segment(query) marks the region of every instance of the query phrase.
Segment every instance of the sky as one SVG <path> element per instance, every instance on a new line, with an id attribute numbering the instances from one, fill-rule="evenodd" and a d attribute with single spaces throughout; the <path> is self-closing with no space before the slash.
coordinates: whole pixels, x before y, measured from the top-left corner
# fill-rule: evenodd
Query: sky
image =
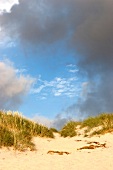
<path id="1" fill-rule="evenodd" d="M 113 0 L 52 0 L 34 0 L 30 1 L 26 0 L 0 0 L 0 95 L 0 109 L 5 110 L 17 110 L 25 116 L 45 125 L 60 128 L 68 121 L 73 120 L 81 120 L 89 116 L 94 116 L 103 112 L 113 112 L 113 28 Z"/>

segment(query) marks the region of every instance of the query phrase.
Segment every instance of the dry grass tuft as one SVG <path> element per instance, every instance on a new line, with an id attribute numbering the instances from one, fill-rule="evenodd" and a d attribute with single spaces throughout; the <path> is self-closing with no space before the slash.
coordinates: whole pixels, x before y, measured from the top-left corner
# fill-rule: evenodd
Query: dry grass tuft
<path id="1" fill-rule="evenodd" d="M 32 141 L 32 137 L 36 136 L 47 137 L 53 138 L 54 137 L 53 132 L 46 127 L 38 124 L 32 121 L 25 118 L 20 114 L 18 112 L 14 112 L 8 111 L 9 112 L 0 111 L 0 147 L 5 146 L 13 146 L 15 150 L 16 149 L 22 151 L 24 151 L 29 148 L 32 151 L 36 149 L 35 146 Z"/>

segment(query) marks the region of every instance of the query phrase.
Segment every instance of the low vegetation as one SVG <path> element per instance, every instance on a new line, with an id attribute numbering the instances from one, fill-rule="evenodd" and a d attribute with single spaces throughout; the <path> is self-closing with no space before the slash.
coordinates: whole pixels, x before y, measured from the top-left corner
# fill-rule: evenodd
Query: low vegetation
<path id="1" fill-rule="evenodd" d="M 67 136 L 71 137 L 82 134 L 80 132 L 80 131 L 85 128 L 84 132 L 84 136 L 89 136 L 103 134 L 110 132 L 113 132 L 113 113 L 103 113 L 99 115 L 94 117 L 90 117 L 80 122 L 71 121 L 66 124 L 59 132 L 54 128 L 52 128 L 48 129 L 48 128 L 32 121 L 25 118 L 20 114 L 17 112 L 13 112 L 9 111 L 5 112 L 6 111 L 0 111 L 0 147 L 4 146 L 7 147 L 12 147 L 15 149 L 22 151 L 24 151 L 29 148 L 30 150 L 34 150 L 36 149 L 34 144 L 32 141 L 33 137 L 37 136 L 44 137 L 54 138 L 53 132 L 61 133 L 59 134 L 63 137 L 67 137 Z"/>
<path id="2" fill-rule="evenodd" d="M 83 129 L 84 128 L 86 128 L 84 132 L 84 136 L 86 136 L 84 137 L 89 136 L 103 134 L 110 132 L 113 132 L 113 113 L 103 113 L 99 115 L 94 117 L 90 117 L 86 119 L 81 122 L 70 122 L 65 125 L 61 130 L 60 132 L 61 136 L 66 137 L 68 136 L 71 137 L 78 135 L 77 131 L 78 131 L 77 127 L 78 127 L 79 124 L 79 130 Z"/>
<path id="3" fill-rule="evenodd" d="M 77 134 L 76 129 L 77 125 L 81 124 L 78 122 L 70 121 L 72 122 L 69 122 L 64 126 L 60 132 L 61 136 L 65 137 L 69 136 L 70 137 L 76 136 Z"/>
<path id="4" fill-rule="evenodd" d="M 55 133 L 59 133 L 57 129 L 55 128 L 50 128 L 51 131 Z"/>
<path id="5" fill-rule="evenodd" d="M 20 114 L 18 112 L 14 112 L 8 111 L 9 112 L 0 111 L 0 147 L 5 146 L 9 147 L 12 146 L 15 148 L 13 149 L 19 149 L 17 150 L 23 151 L 29 148 L 31 150 L 35 150 L 35 146 L 33 142 L 32 143 L 32 138 L 36 136 L 45 137 L 54 138 L 53 132 L 46 127 L 38 124 L 32 121 L 25 118 Z"/>
<path id="6" fill-rule="evenodd" d="M 92 136 L 93 135 L 100 134 L 104 134 L 110 132 L 112 132 L 113 130 L 113 113 L 103 113 L 95 117 L 90 117 L 83 121 L 81 128 L 82 127 L 87 127 L 87 133 L 91 131 L 93 129 L 94 129 L 90 135 Z"/>

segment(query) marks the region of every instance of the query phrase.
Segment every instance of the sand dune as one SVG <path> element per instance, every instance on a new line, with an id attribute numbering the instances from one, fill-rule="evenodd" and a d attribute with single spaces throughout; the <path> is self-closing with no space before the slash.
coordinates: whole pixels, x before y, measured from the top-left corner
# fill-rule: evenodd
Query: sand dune
<path id="1" fill-rule="evenodd" d="M 37 137 L 33 139 L 35 144 L 36 144 L 37 150 L 32 152 L 30 151 L 23 152 L 15 151 L 11 149 L 8 149 L 4 148 L 0 149 L 0 170 L 28 170 L 26 169 L 33 170 L 85 170 L 112 170 L 113 168 L 113 134 L 107 134 L 100 136 L 88 138 L 88 137 L 79 136 L 71 138 L 65 138 L 61 137 L 56 132 L 55 137 L 55 139 L 50 139 Z"/>

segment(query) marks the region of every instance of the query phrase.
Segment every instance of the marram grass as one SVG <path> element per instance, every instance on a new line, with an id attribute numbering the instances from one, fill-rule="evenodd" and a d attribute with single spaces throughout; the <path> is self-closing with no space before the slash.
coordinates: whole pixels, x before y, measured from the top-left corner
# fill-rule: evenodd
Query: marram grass
<path id="1" fill-rule="evenodd" d="M 80 127 L 87 127 L 87 132 L 92 131 L 90 130 L 96 127 L 100 127 L 102 128 L 98 130 L 94 130 L 91 135 L 102 134 L 108 133 L 109 132 L 113 132 L 113 113 L 103 113 L 99 114 L 100 115 L 94 117 L 90 117 L 86 119 L 82 122 L 82 126 Z"/>
<path id="2" fill-rule="evenodd" d="M 60 132 L 61 136 L 65 137 L 70 136 L 68 137 L 73 137 L 77 135 L 76 128 L 80 123 L 78 122 L 71 121 L 69 122 L 64 126 Z"/>
<path id="3" fill-rule="evenodd" d="M 13 112 L 9 111 L 5 112 L 6 111 L 0 111 L 0 147 L 5 146 L 10 147 L 11 145 L 15 149 L 23 151 L 29 148 L 31 150 L 35 150 L 35 146 L 33 142 L 32 143 L 32 138 L 35 136 L 47 137 L 54 138 L 53 132 L 46 127 L 32 121 L 25 118 L 20 114 L 17 112 Z"/>
<path id="4" fill-rule="evenodd" d="M 53 132 L 57 132 L 57 130 L 53 128 L 49 129 L 46 127 L 27 119 L 23 117 L 20 113 L 16 112 L 6 111 L 8 112 L 2 111 L 0 111 L 0 147 L 4 146 L 7 147 L 12 147 L 15 149 L 22 151 L 24 151 L 29 148 L 30 150 L 34 150 L 36 149 L 34 144 L 32 141 L 33 137 L 37 136 L 44 137 L 54 138 Z M 104 134 L 109 132 L 113 132 L 113 113 L 103 113 L 99 115 L 94 117 L 90 117 L 86 119 L 81 122 L 77 122 L 71 121 L 69 122 L 65 125 L 64 126 L 59 133 L 63 137 L 68 137 L 66 136 L 72 137 L 78 135 L 77 130 L 78 132 L 78 125 L 80 130 L 81 129 L 85 127 L 87 128 L 85 131 L 84 136 L 88 136 L 89 134 L 88 134 L 91 130 L 96 128 L 97 127 L 102 127 L 99 129 L 93 130 L 91 134 L 90 132 L 90 137 L 91 135 L 95 135 Z"/>
<path id="5" fill-rule="evenodd" d="M 65 137 L 69 136 L 70 137 L 76 136 L 77 134 L 78 129 L 77 128 L 79 124 L 79 129 L 81 129 L 85 127 L 87 128 L 84 133 L 84 136 L 89 136 L 89 135 L 90 134 L 91 137 L 93 135 L 105 134 L 106 133 L 113 132 L 113 113 L 102 113 L 97 116 L 93 117 L 89 117 L 86 119 L 80 122 L 75 122 L 73 121 L 69 122 L 65 125 L 64 126 L 61 130 L 60 132 L 61 136 Z M 91 130 L 93 131 L 91 132 Z M 98 128 L 99 127 L 101 128 Z"/>

